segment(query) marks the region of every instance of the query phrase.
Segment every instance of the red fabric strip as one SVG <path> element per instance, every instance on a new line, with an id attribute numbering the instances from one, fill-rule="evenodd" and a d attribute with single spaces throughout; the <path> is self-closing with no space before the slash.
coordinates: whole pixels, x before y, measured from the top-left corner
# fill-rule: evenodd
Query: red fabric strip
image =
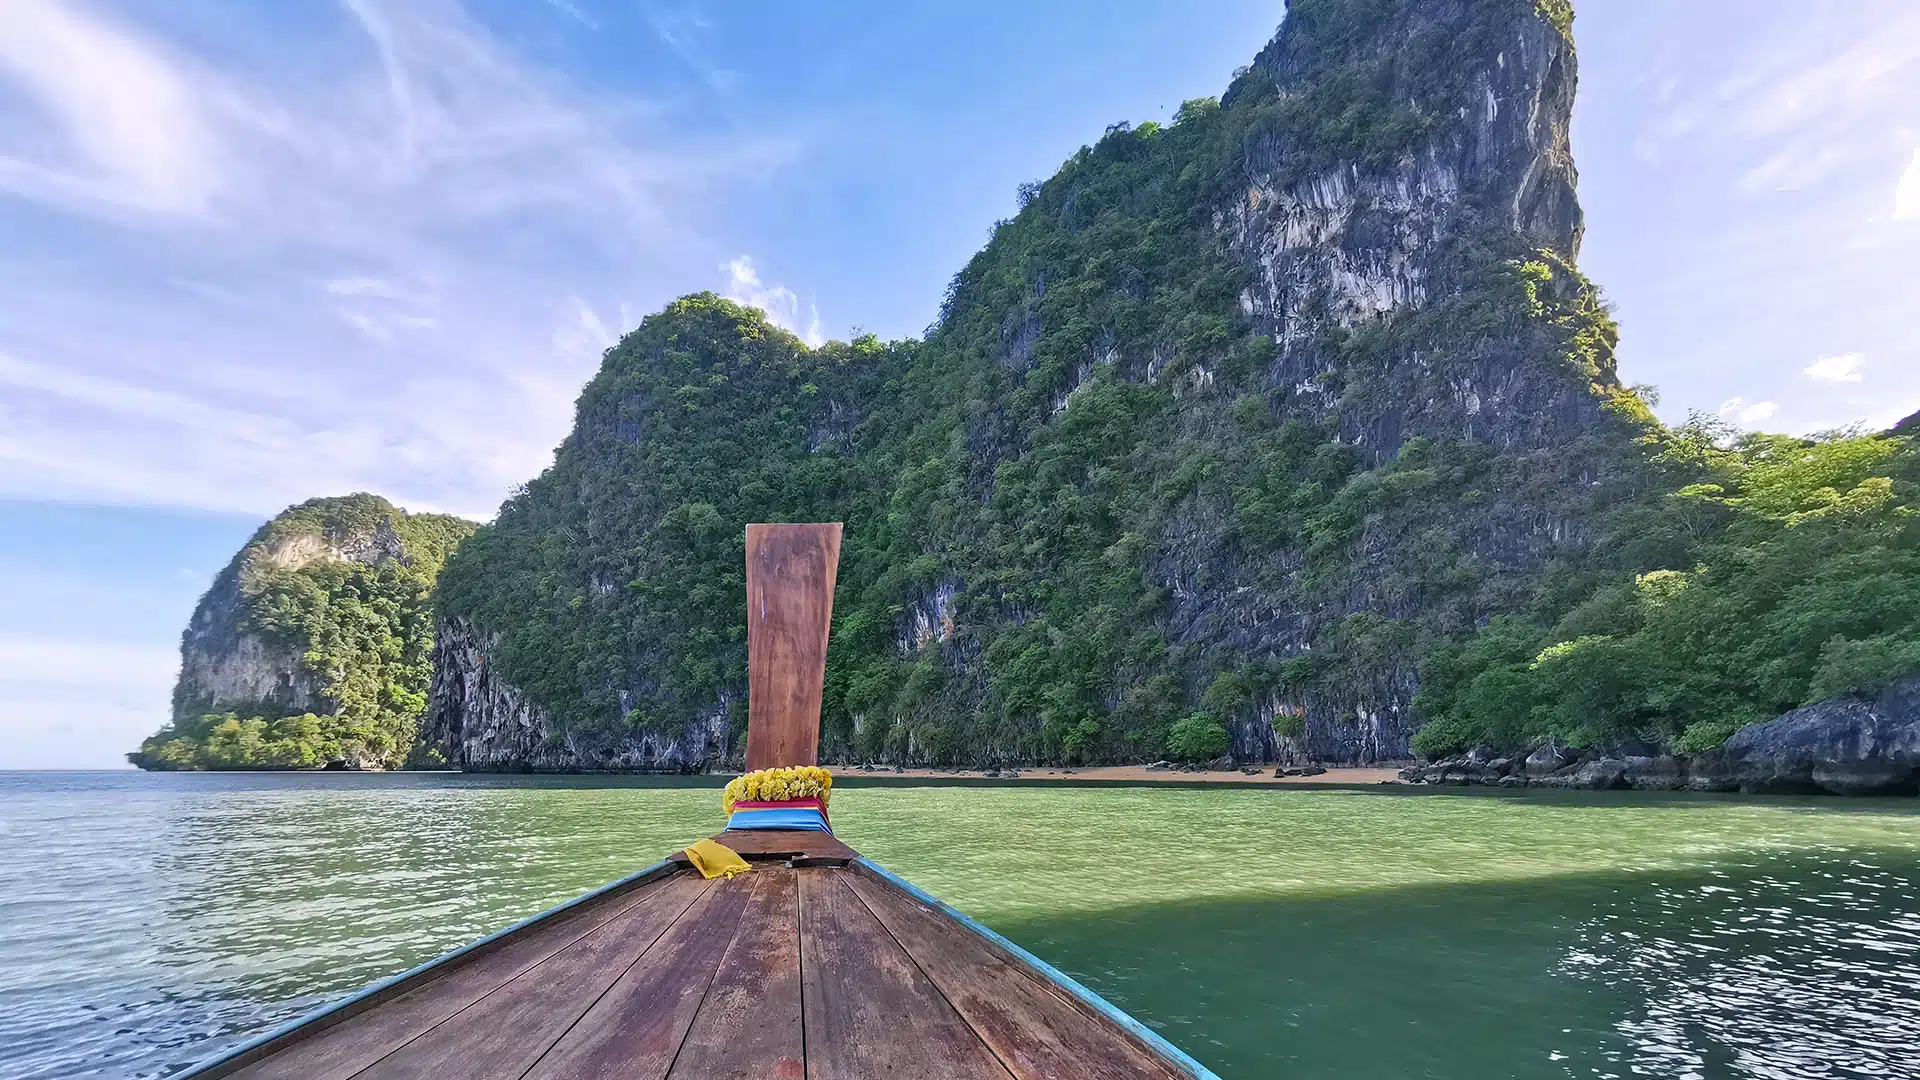
<path id="1" fill-rule="evenodd" d="M 819 798 L 801 798 L 784 801 L 736 801 L 733 805 L 734 810 L 781 809 L 811 808 L 820 810 L 824 813 L 826 809 L 825 804 Z"/>

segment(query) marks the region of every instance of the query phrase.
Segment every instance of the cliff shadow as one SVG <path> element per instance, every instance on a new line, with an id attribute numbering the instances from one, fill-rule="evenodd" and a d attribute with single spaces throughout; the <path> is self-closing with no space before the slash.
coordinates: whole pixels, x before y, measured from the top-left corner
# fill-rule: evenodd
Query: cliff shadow
<path id="1" fill-rule="evenodd" d="M 1088 916 L 998 922 L 996 928 L 1105 995 L 1230 1080 L 1271 1077 L 1359 1080 L 1417 1077 L 1453 1080 L 1641 1075 L 1714 1078 L 1795 1076 L 1804 1078 L 1908 1075 L 1907 1049 L 1920 1044 L 1920 852 L 1828 850 L 1735 857 L 1684 872 L 1584 874 L 1513 881 L 1421 886 L 1345 895 L 1142 905 Z"/>

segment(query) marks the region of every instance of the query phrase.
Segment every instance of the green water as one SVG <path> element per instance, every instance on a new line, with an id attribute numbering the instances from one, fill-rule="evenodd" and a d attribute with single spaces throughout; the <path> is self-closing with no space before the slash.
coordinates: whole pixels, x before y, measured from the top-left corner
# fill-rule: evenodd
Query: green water
<path id="1" fill-rule="evenodd" d="M 1920 1077 L 1920 809 L 1911 802 L 1413 794 L 1297 790 L 860 787 L 836 790 L 835 826 L 853 845 L 1092 985 L 1226 1077 Z M 0 774 L 0 1077 L 160 1076 L 323 1002 L 643 865 L 717 827 L 717 790 L 632 783 L 431 776 Z"/>

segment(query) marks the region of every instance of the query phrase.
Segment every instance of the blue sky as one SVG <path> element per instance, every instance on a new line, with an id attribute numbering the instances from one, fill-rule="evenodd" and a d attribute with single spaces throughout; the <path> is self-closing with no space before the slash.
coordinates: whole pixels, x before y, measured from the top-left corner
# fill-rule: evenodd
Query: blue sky
<path id="1" fill-rule="evenodd" d="M 110 767 L 164 717 L 178 631 L 210 577 L 263 517 L 308 496 L 372 489 L 408 507 L 487 517 L 507 492 L 542 469 L 569 424 L 572 398 L 618 333 L 678 294 L 709 288 L 760 305 L 803 337 L 910 336 L 931 322 L 946 281 L 1013 207 L 1018 183 L 1043 177 L 1111 122 L 1165 118 L 1186 98 L 1217 94 L 1280 23 L 1280 3 L 1230 1 L 812 5 L 624 0 L 174 0 L 8 0 L 0 28 L 0 767 Z M 1665 417 L 1717 412 L 1745 426 L 1797 432 L 1891 423 L 1920 405 L 1920 8 L 1909 1 L 1588 0 L 1576 25 L 1583 77 L 1574 135 L 1589 228 L 1582 263 L 1618 308 L 1625 378 L 1659 386 Z"/>

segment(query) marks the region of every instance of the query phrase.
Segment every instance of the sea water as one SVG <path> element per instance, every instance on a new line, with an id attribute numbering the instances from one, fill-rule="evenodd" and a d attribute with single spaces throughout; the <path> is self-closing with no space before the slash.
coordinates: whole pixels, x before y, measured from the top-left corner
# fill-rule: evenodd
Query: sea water
<path id="1" fill-rule="evenodd" d="M 1920 1077 L 1920 807 L 1911 801 L 1165 787 L 864 786 L 849 776 L 835 792 L 832 816 L 844 840 L 1086 982 L 1227 1078 Z M 439 775 L 0 773 L 0 1078 L 165 1076 L 246 1037 L 656 860 L 720 826 L 717 787 L 670 781 Z"/>

